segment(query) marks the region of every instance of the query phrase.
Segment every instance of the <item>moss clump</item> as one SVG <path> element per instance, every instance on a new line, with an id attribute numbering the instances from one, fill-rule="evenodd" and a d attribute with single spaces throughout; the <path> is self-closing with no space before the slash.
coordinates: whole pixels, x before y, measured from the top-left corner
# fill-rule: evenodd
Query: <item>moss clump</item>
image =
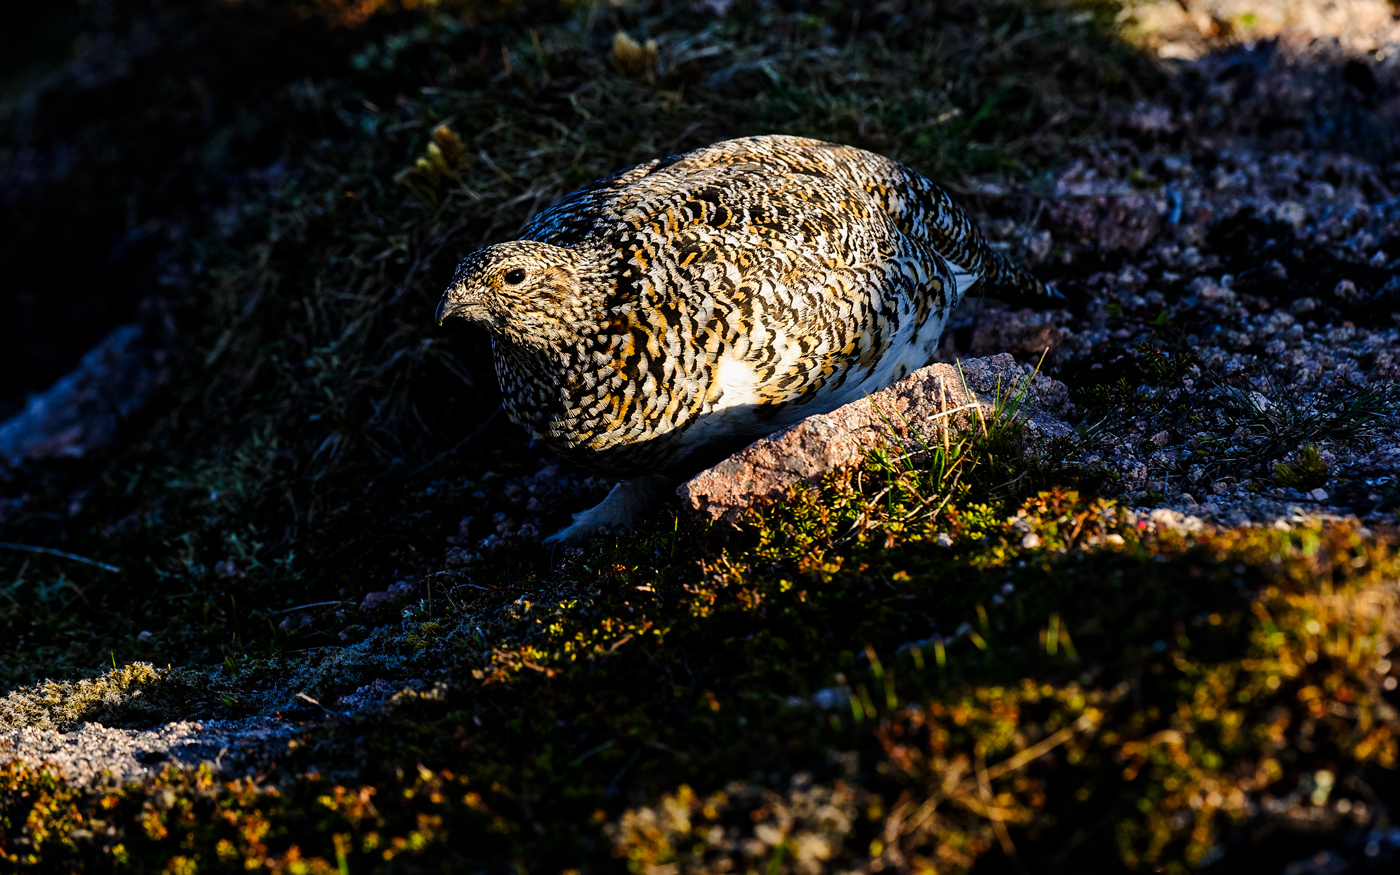
<path id="1" fill-rule="evenodd" d="M 479 865 L 501 851 L 498 833 L 509 828 L 492 814 L 470 782 L 447 771 L 435 772 L 419 766 L 383 788 L 333 784 L 310 777 L 284 789 L 257 779 L 216 780 L 207 764 L 191 771 L 169 767 L 155 777 L 114 792 L 84 797 L 47 769 L 13 761 L 0 767 L 0 860 L 28 871 L 241 871 L 260 870 L 326 875 L 406 863 L 413 867 L 431 863 L 436 871 L 460 871 L 459 866 Z M 476 838 L 465 846 L 453 841 L 453 834 Z"/>
<path id="2" fill-rule="evenodd" d="M 184 866 L 200 871 L 245 871 L 262 869 L 323 875 L 348 871 L 368 871 L 405 864 L 412 870 L 427 865 L 440 872 L 479 865 L 501 849 L 499 840 L 491 837 L 502 828 L 471 783 L 449 771 L 433 771 L 419 765 L 385 786 L 344 786 L 310 778 L 283 789 L 251 779 L 218 782 L 205 767 L 192 773 L 169 769 L 146 785 L 102 800 L 109 820 L 126 825 L 131 834 L 126 853 L 135 868 L 167 869 Z"/>
<path id="3" fill-rule="evenodd" d="M 1277 484 L 1284 487 L 1305 490 L 1310 490 L 1325 485 L 1328 477 L 1328 466 L 1325 460 L 1321 457 L 1319 448 L 1314 444 L 1308 444 L 1301 449 L 1295 462 L 1277 462 L 1274 466 L 1274 479 Z"/>
<path id="4" fill-rule="evenodd" d="M 1139 535 L 1134 524 L 1100 527 L 1084 503 L 1042 496 L 1022 508 L 1043 548 L 1006 550 L 1003 570 L 1044 562 L 1047 578 L 1069 578 L 1109 605 L 1123 606 L 1111 579 L 1136 566 L 1135 588 L 1151 589 L 1207 575 L 1264 573 L 1255 594 L 1239 600 L 1222 588 L 1184 612 L 1139 604 L 1132 625 L 1149 615 L 1163 639 L 1133 631 L 1124 637 L 1135 669 L 1099 672 L 1118 635 L 1079 598 L 1058 603 L 1076 622 L 1052 612 L 1033 644 L 1031 589 L 1018 582 L 1000 607 L 977 607 L 973 624 L 899 648 L 886 664 L 870 651 L 863 667 L 809 700 L 833 724 L 857 729 L 843 737 L 864 763 L 788 789 L 733 784 L 699 795 L 687 785 L 662 794 L 657 805 L 628 809 L 609 831 L 637 872 L 809 871 L 816 860 L 844 868 L 907 867 L 966 872 L 986 853 L 1016 854 L 1028 865 L 1058 857 L 1080 824 L 1103 823 L 1106 834 L 1074 849 L 1071 859 L 1184 872 L 1215 857 L 1268 853 L 1241 849 L 1226 837 L 1272 805 L 1304 817 L 1358 810 L 1333 827 L 1363 832 L 1373 816 L 1358 781 L 1343 792 L 1340 775 L 1375 775 L 1395 768 L 1400 717 L 1388 699 L 1394 686 L 1387 657 L 1400 626 L 1400 603 L 1385 582 L 1399 570 L 1393 542 L 1373 543 L 1351 526 L 1308 527 L 1289 533 L 1244 530 L 1192 537 Z M 823 587 L 816 579 L 855 558 L 842 550 L 792 583 L 798 591 L 849 587 L 860 574 L 837 571 Z M 1075 665 L 1091 667 L 1084 683 L 1056 681 Z M 1006 680 L 946 686 L 952 673 Z M 904 573 L 899 590 L 922 594 L 919 574 Z M 735 586 L 746 576 L 741 566 L 728 579 Z"/>
<path id="5" fill-rule="evenodd" d="M 67 732 L 86 720 L 107 724 L 142 725 L 176 719 L 200 708 L 207 695 L 206 682 L 203 673 L 187 670 L 157 669 L 148 663 L 132 663 L 95 678 L 72 681 L 49 681 L 12 691 L 0 700 L 0 732 L 30 728 Z"/>

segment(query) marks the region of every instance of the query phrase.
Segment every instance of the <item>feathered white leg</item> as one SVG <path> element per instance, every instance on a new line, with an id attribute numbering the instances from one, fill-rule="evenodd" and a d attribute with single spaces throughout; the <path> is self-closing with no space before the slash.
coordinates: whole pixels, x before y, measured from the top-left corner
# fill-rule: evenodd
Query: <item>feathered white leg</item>
<path id="1" fill-rule="evenodd" d="M 663 475 L 645 475 L 617 483 L 602 502 L 590 509 L 574 514 L 572 524 L 545 539 L 544 543 L 549 545 L 581 543 L 597 537 L 600 528 L 615 532 L 631 529 L 667 492 L 675 489 L 675 481 Z"/>

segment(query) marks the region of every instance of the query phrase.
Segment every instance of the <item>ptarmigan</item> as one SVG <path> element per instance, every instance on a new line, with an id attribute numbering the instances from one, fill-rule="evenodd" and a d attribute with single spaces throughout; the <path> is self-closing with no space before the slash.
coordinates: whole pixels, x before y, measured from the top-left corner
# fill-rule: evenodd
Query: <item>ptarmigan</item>
<path id="1" fill-rule="evenodd" d="M 572 541 L 594 536 L 600 526 L 625 527 L 682 476 L 759 437 L 877 391 L 929 362 L 950 313 L 970 288 L 1017 296 L 1054 296 L 1050 289 L 990 248 L 969 217 L 939 186 L 892 160 L 847 146 L 777 135 L 736 139 L 627 169 L 576 192 L 534 218 L 520 239 L 475 251 L 460 264 L 437 310 L 438 323 L 453 315 L 483 324 L 492 338 L 495 364 L 509 416 L 573 464 L 622 480 L 604 500 L 549 540 Z"/>

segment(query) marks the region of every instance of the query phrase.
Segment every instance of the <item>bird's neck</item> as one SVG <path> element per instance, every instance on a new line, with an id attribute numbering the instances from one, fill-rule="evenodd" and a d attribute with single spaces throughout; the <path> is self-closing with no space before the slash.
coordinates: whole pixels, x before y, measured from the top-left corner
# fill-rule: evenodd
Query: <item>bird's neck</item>
<path id="1" fill-rule="evenodd" d="M 549 438 L 552 422 L 558 418 L 560 405 L 559 388 L 562 378 L 571 371 L 564 345 L 536 344 L 522 344 L 504 335 L 493 333 L 492 338 L 494 364 L 507 413 L 514 422 L 525 427 L 536 438 Z"/>
<path id="2" fill-rule="evenodd" d="M 532 334 L 527 332 L 492 332 L 492 345 L 498 371 L 505 368 L 522 373 L 539 373 L 548 369 L 557 368 L 563 359 L 566 349 L 572 348 L 572 344 L 567 344 L 553 332 L 540 332 Z"/>

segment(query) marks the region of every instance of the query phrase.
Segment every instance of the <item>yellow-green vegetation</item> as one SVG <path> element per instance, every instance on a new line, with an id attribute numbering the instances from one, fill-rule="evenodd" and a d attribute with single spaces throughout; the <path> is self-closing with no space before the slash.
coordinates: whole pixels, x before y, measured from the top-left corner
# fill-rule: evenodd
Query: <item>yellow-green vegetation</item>
<path id="1" fill-rule="evenodd" d="M 185 4 L 109 3 L 93 51 L 138 44 L 107 79 L 55 73 L 21 110 L 5 108 L 6 149 L 23 134 L 80 156 L 53 196 L 80 226 L 144 207 L 87 181 L 86 142 L 168 208 L 202 216 L 183 229 L 168 309 L 154 308 L 178 378 L 109 452 L 23 467 L 4 485 L 4 540 L 48 545 L 121 568 L 117 573 L 46 554 L 0 552 L 0 726 L 68 730 L 84 719 L 132 729 L 174 719 L 281 717 L 302 728 L 291 744 L 249 745 L 239 776 L 173 767 L 131 785 L 78 791 L 41 762 L 0 766 L 0 859 L 7 868 L 40 872 L 813 871 L 812 867 L 1183 871 L 1204 863 L 1292 859 L 1243 827 L 1292 819 L 1359 855 L 1394 785 L 1395 535 L 1344 524 L 1190 532 L 1140 520 L 1089 494 L 1074 471 L 1019 460 L 1006 418 L 913 464 L 889 454 L 750 517 L 737 532 L 662 513 L 641 533 L 547 556 L 526 540 L 447 569 L 446 539 L 490 530 L 521 504 L 510 491 L 545 459 L 491 413 L 498 399 L 482 337 L 434 334 L 430 313 L 458 255 L 513 233 L 531 213 L 574 187 L 631 163 L 738 134 L 779 131 L 838 140 L 889 154 L 954 184 L 973 171 L 1033 177 L 1103 121 L 1106 85 L 1130 93 L 1157 75 L 1112 35 L 1114 5 L 1046 2 L 826 4 L 219 2 Z M 421 598 L 360 614 L 362 597 L 401 579 L 421 584 Z M 340 699 L 377 680 L 396 693 L 355 711 Z M 561 524 L 576 495 L 564 491 L 542 514 Z M 34 228 L 57 227 L 48 201 L 33 210 Z"/>
<path id="2" fill-rule="evenodd" d="M 62 779 L 41 767 L 31 767 L 20 761 L 12 760 L 0 765 L 0 826 L 3 830 L 4 841 L 0 846 L 0 861 L 11 867 L 33 867 L 55 857 L 64 858 L 76 849 L 73 833 L 84 825 L 84 818 L 78 805 L 79 792 L 68 787 Z"/>
<path id="3" fill-rule="evenodd" d="M 483 680 L 400 697 L 387 711 L 338 720 L 277 759 L 320 766 L 289 783 L 169 771 L 146 784 L 92 799 L 46 826 L 51 860 L 75 829 L 114 828 L 128 859 L 148 865 L 181 859 L 203 871 L 257 864 L 282 871 L 336 871 L 344 858 L 354 871 L 404 858 L 436 870 L 517 858 L 539 869 L 618 854 L 643 872 L 674 864 L 688 871 L 799 870 L 807 859 L 964 871 L 986 853 L 1102 862 L 1185 871 L 1221 845 L 1224 834 L 1270 804 L 1366 819 L 1370 800 L 1355 779 L 1375 782 L 1395 765 L 1397 721 L 1388 662 L 1400 565 L 1393 541 L 1344 525 L 1197 533 L 1145 530 L 1110 504 L 1052 490 L 1015 503 L 950 503 L 911 526 L 917 489 L 894 498 L 846 477 L 755 520 L 750 547 L 708 560 L 675 563 L 662 575 L 621 561 L 582 566 L 541 580 L 537 592 L 573 589 L 577 600 L 526 604 L 500 596 L 445 610 L 424 652 L 462 653 L 463 628 L 482 628 L 497 647 L 459 659 Z M 655 554 L 664 534 L 652 533 L 611 558 Z M 630 805 L 615 792 L 635 769 L 631 784 L 657 801 Z M 53 784 L 31 773 L 37 805 L 52 807 Z M 357 783 L 332 777 L 354 763 Z"/>
<path id="4" fill-rule="evenodd" d="M 1284 486 L 1306 490 L 1322 486 L 1326 481 L 1328 467 L 1315 443 L 1303 446 L 1295 463 L 1279 462 L 1274 465 L 1275 481 Z"/>
<path id="5" fill-rule="evenodd" d="M 206 682 L 202 672 L 183 670 L 157 669 L 148 663 L 136 663 L 112 670 L 96 678 L 73 681 L 45 681 L 33 686 L 12 691 L 0 700 L 0 731 L 30 728 L 67 732 L 85 720 L 107 724 L 136 723 L 164 718 L 172 713 L 198 709 L 207 693 L 203 688 Z"/>

